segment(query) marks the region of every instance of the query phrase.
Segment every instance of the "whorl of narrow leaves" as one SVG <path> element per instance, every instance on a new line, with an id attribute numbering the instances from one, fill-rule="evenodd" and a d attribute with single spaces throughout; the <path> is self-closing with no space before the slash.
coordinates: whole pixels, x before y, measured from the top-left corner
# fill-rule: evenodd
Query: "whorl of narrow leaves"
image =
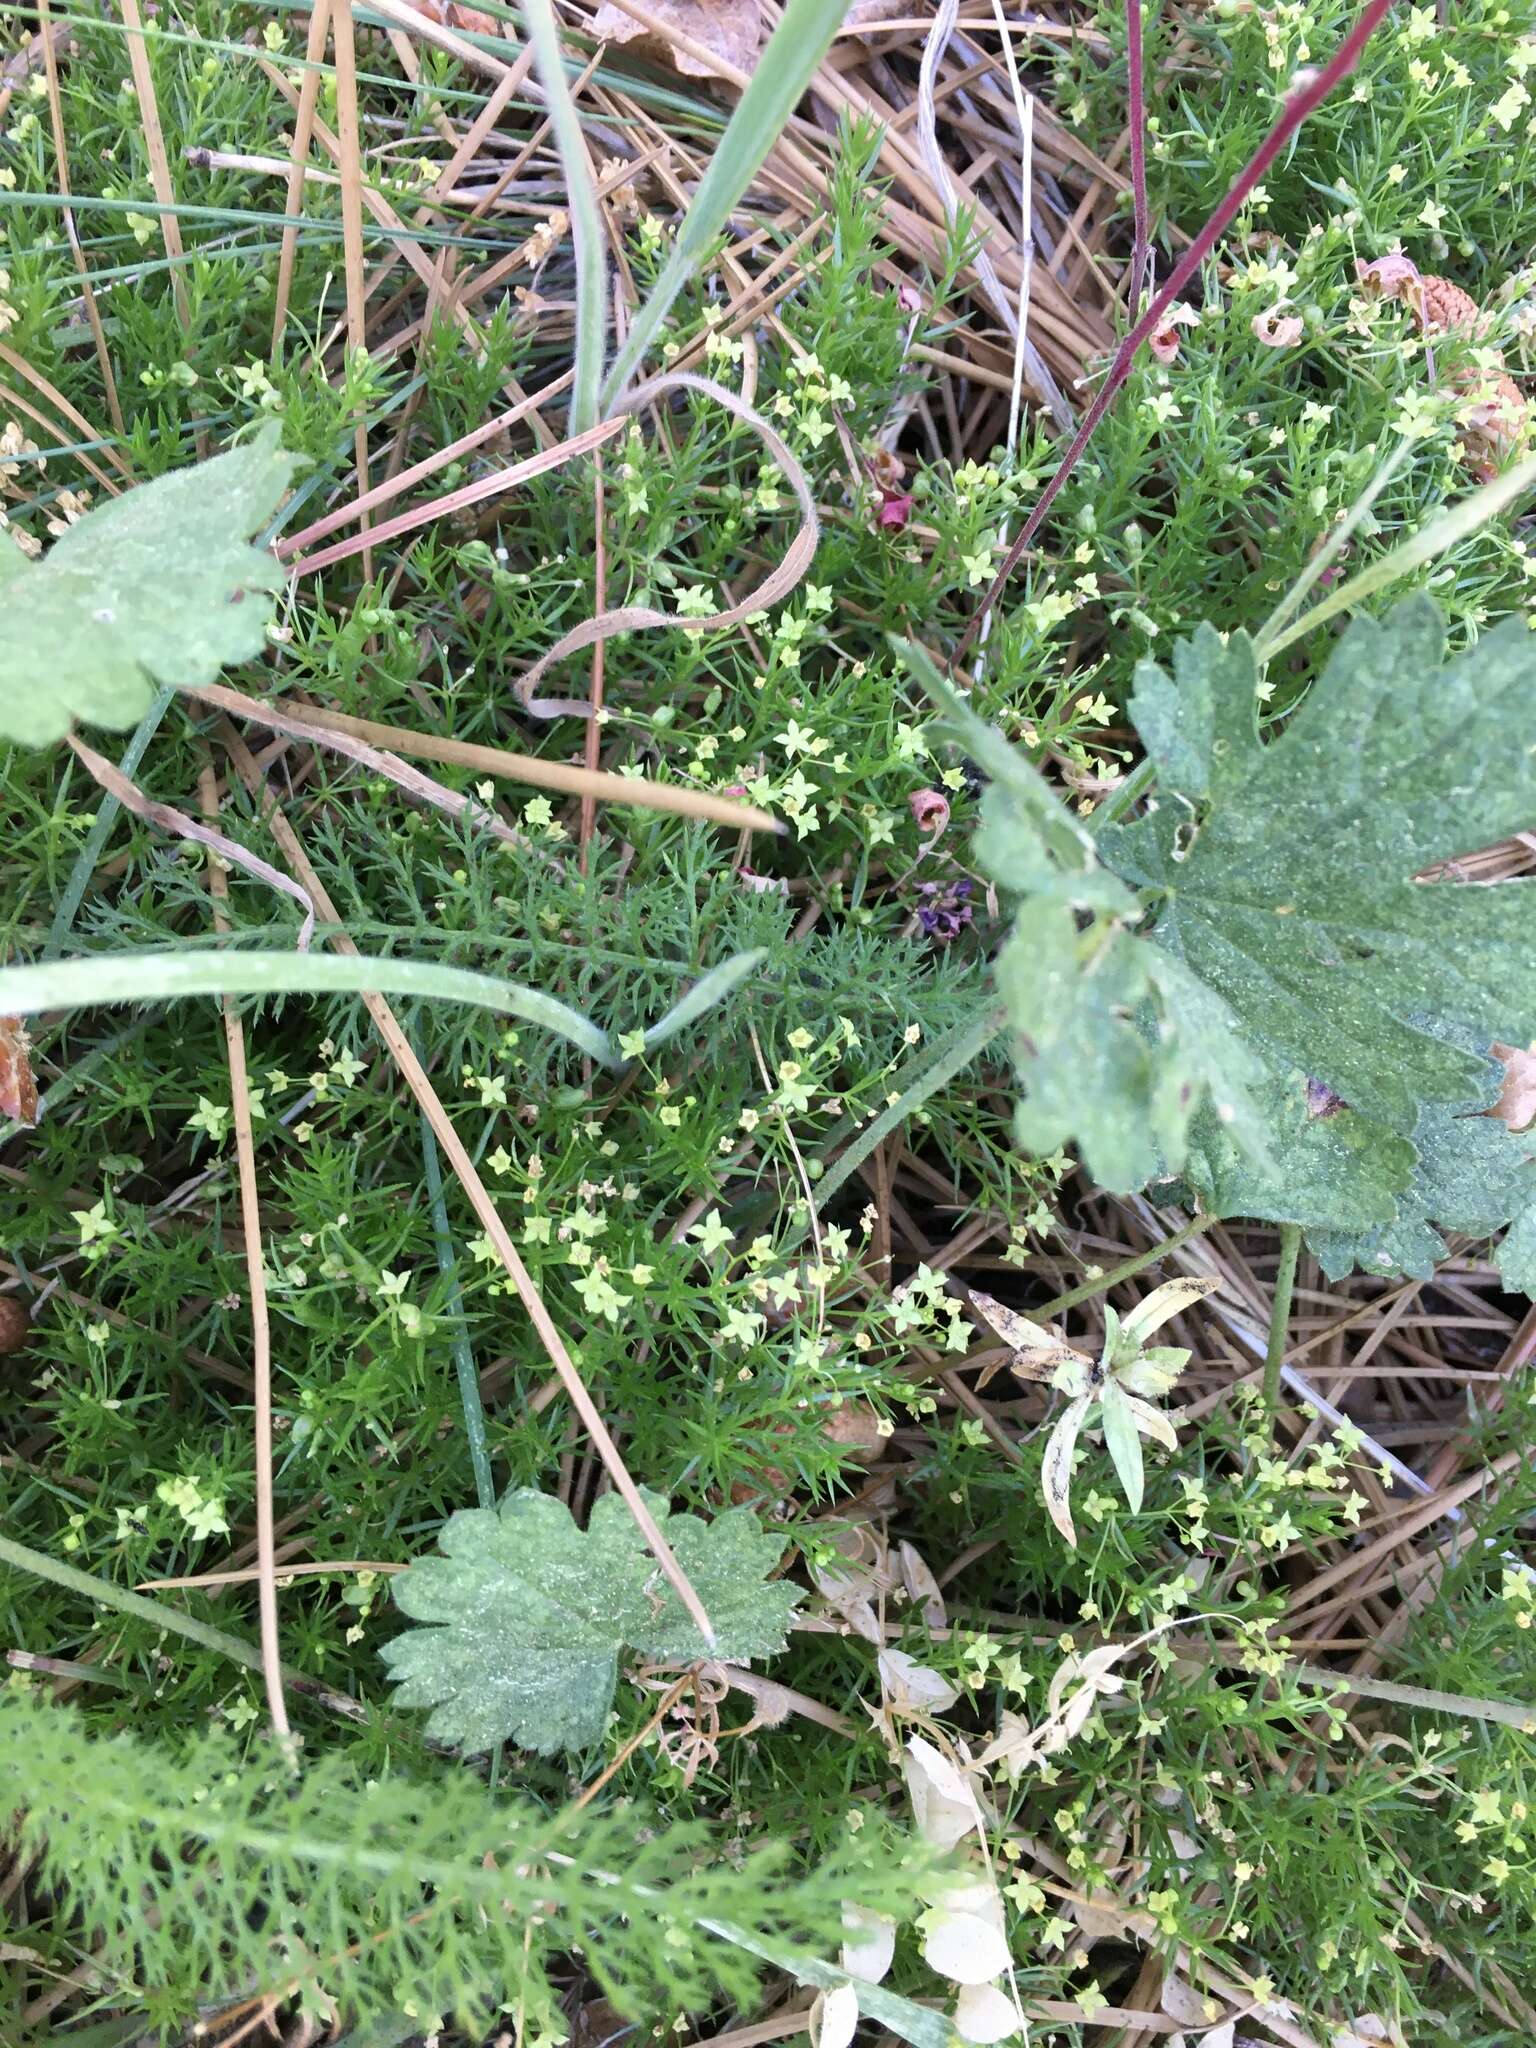
<path id="1" fill-rule="evenodd" d="M 0 1802 L 12 1843 L 66 1905 L 109 1985 L 147 1987 L 141 1997 L 168 2040 L 221 2000 L 271 1993 L 362 2024 L 404 2008 L 458 2017 L 469 2040 L 487 2038 L 507 2001 L 536 2012 L 556 2009 L 549 1978 L 574 1951 L 603 1993 L 630 2014 L 749 2002 L 761 1959 L 809 1976 L 837 1942 L 845 1899 L 889 1910 L 912 1881 L 896 1859 L 884 1873 L 849 1860 L 796 1870 L 784 1845 L 771 1842 L 739 1858 L 716 1854 L 705 1831 L 595 1806 L 549 1813 L 453 1764 L 375 1774 L 339 1753 L 305 1753 L 297 1776 L 274 1752 L 207 1731 L 174 1745 L 92 1734 L 78 1710 L 0 1688 Z M 942 2048 L 909 2002 L 875 1991 L 871 2013 L 924 2048 Z"/>
<path id="2" fill-rule="evenodd" d="M 270 520 L 287 489 L 296 461 L 280 449 L 277 424 L 269 422 L 254 439 L 204 463 L 172 472 L 95 507 L 59 537 L 43 559 L 31 562 L 0 535 L 0 606 L 6 625 L 0 640 L 0 739 L 36 746 L 61 739 L 76 719 L 119 729 L 132 725 L 148 708 L 155 682 L 184 687 L 213 681 L 223 667 L 258 656 L 284 572 L 271 553 L 248 543 Z"/>
<path id="3" fill-rule="evenodd" d="M 1495 1135 L 1460 1134 L 1457 1148 L 1499 1150 L 1498 1196 L 1471 1203 L 1445 1181 L 1446 1125 L 1485 1110 L 1498 1088 L 1490 1045 L 1536 1035 L 1536 882 L 1474 888 L 1419 876 L 1536 822 L 1536 638 L 1514 620 L 1446 664 L 1443 625 L 1434 604 L 1418 596 L 1344 634 L 1324 673 L 1276 741 L 1259 736 L 1259 675 L 1249 638 L 1203 627 L 1176 648 L 1172 675 L 1149 662 L 1138 668 L 1130 710 L 1159 778 L 1145 817 L 1105 828 L 1089 850 L 1060 851 L 1070 819 L 1022 757 L 991 759 L 978 853 L 998 881 L 1023 899 L 997 971 L 1015 1035 L 1021 1142 L 1040 1151 L 1075 1142 L 1098 1181 L 1119 1192 L 1180 1174 L 1208 1207 L 1340 1233 L 1386 1232 L 1368 1248 L 1387 1263 L 1424 1259 L 1426 1220 L 1497 1227 L 1527 1212 L 1522 1153 Z M 972 751 L 977 721 L 941 687 L 935 691 Z"/>
<path id="4" fill-rule="evenodd" d="M 460 1510 L 441 1531 L 442 1556 L 421 1558 L 393 1582 L 396 1602 L 419 1626 L 399 1636 L 383 1650 L 400 1706 L 431 1707 L 428 1733 L 472 1753 L 506 1740 L 544 1754 L 590 1746 L 601 1737 L 617 1683 L 619 1652 L 626 1646 L 657 1662 L 683 1663 L 708 1657 L 737 1662 L 779 1654 L 799 1596 L 792 1584 L 767 1581 L 784 1547 L 744 1509 L 732 1509 L 710 1522 L 670 1513 L 662 1496 L 644 1496 L 709 1614 L 718 1638 L 713 1650 L 704 1644 L 618 1495 L 601 1497 L 583 1533 L 562 1502 L 530 1488 L 510 1492 L 497 1509 Z"/>

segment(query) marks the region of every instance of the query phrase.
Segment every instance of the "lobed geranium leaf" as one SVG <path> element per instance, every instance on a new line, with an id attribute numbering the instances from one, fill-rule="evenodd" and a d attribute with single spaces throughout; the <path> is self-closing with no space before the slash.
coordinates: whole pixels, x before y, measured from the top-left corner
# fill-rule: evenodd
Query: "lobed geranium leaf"
<path id="1" fill-rule="evenodd" d="M 686 1662 L 707 1656 L 738 1662 L 781 1652 L 799 1594 L 787 1581 L 766 1582 L 784 1547 L 744 1509 L 732 1509 L 711 1522 L 669 1513 L 664 1498 L 644 1496 L 715 1624 L 716 1646 L 707 1649 L 619 1496 L 606 1494 L 597 1503 L 584 1533 L 561 1502 L 530 1488 L 510 1491 L 497 1508 L 459 1511 L 446 1522 L 439 1539 L 443 1555 L 420 1558 L 393 1582 L 396 1604 L 420 1625 L 395 1638 L 383 1651 L 400 1706 L 429 1707 L 428 1733 L 472 1753 L 508 1740 L 543 1754 L 588 1747 L 602 1736 L 617 1680 L 619 1652 L 627 1645 L 658 1661 Z"/>
<path id="2" fill-rule="evenodd" d="M 267 524 L 286 492 L 297 459 L 280 450 L 278 424 L 269 421 L 253 439 L 209 461 L 168 473 L 91 509 L 58 538 L 42 560 L 30 561 L 0 535 L 0 580 L 6 627 L 0 639 L 0 738 L 38 747 L 63 737 L 75 719 L 122 730 L 138 720 L 151 702 L 154 683 L 187 686 L 211 682 L 225 666 L 252 658 L 264 650 L 273 594 L 282 588 L 285 572 L 269 552 L 248 543 Z"/>
<path id="3" fill-rule="evenodd" d="M 1415 877 L 1536 821 L 1536 751 L 1526 738 L 1536 717 L 1536 646 L 1522 619 L 1501 627 L 1443 666 L 1444 627 L 1432 602 L 1413 597 L 1381 623 L 1362 619 L 1345 634 L 1322 676 L 1278 740 L 1266 746 L 1256 732 L 1257 673 L 1249 641 L 1202 627 L 1185 647 L 1174 706 L 1164 677 L 1141 670 L 1131 710 L 1160 770 L 1159 799 L 1145 818 L 1102 834 L 1099 852 L 1122 879 L 1156 891 L 1161 900 L 1153 936 L 1225 1004 L 1242 1039 L 1282 1071 L 1299 1069 L 1388 1130 L 1411 1139 L 1423 1104 L 1468 1102 L 1487 1084 L 1492 1039 L 1524 1039 L 1536 1024 L 1536 950 L 1529 945 L 1536 890 L 1526 881 L 1477 890 Z"/>
<path id="4" fill-rule="evenodd" d="M 1086 855 L 1035 790 L 997 772 L 994 734 L 978 852 L 1001 885 L 1024 897 L 998 967 L 1025 1093 L 1017 1122 L 1022 1143 L 1043 1153 L 1076 1142 L 1096 1179 L 1121 1192 L 1173 1175 L 1213 1210 L 1299 1222 L 1316 1233 L 1415 1232 L 1372 1241 L 1372 1257 L 1425 1256 L 1427 1218 L 1456 1227 L 1434 1161 L 1415 1166 L 1440 1117 L 1458 1120 L 1488 1100 L 1494 1041 L 1525 1042 L 1536 1030 L 1536 882 L 1472 888 L 1426 874 L 1536 821 L 1536 640 L 1514 620 L 1447 664 L 1439 612 L 1421 596 L 1350 628 L 1304 703 L 1272 743 L 1259 734 L 1260 676 L 1250 641 L 1203 626 L 1175 649 L 1172 675 L 1148 662 L 1139 667 L 1130 708 L 1159 778 L 1143 818 L 1105 826 Z M 1514 1270 L 1536 1267 L 1536 1223 L 1501 1197 L 1479 1211 L 1486 1228 L 1518 1219 L 1508 1255 Z M 952 691 L 933 690 L 953 724 Z"/>

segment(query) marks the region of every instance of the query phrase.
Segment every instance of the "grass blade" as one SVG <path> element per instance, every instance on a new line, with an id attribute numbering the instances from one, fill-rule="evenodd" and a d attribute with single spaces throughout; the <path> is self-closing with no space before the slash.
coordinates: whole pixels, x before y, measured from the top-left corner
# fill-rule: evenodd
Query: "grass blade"
<path id="1" fill-rule="evenodd" d="M 780 24 L 761 54 L 755 70 L 681 222 L 671 255 L 646 300 L 636 312 L 628 335 L 602 387 L 601 404 L 606 412 L 615 405 L 657 336 L 676 297 L 692 279 L 782 131 L 826 53 L 846 11 L 847 0 L 788 0 Z"/>
<path id="2" fill-rule="evenodd" d="M 701 977 L 644 1035 L 647 1052 L 663 1043 L 723 1001 L 752 974 L 767 956 L 767 948 L 761 947 L 734 955 Z"/>
<path id="3" fill-rule="evenodd" d="M 1412 571 L 1429 564 L 1536 487 L 1536 457 L 1530 457 L 1438 515 L 1400 545 L 1323 598 L 1288 629 L 1262 643 L 1265 658 L 1270 659 L 1328 619 L 1358 605 Z"/>
<path id="4" fill-rule="evenodd" d="M 602 227 L 591 166 L 565 70 L 558 29 L 550 0 L 522 0 L 522 10 L 565 179 L 576 270 L 576 334 L 575 369 L 568 432 L 578 434 L 597 424 L 606 334 L 607 279 Z"/>
<path id="5" fill-rule="evenodd" d="M 423 1111 L 421 1118 L 422 1150 L 438 1266 L 448 1288 L 448 1308 L 452 1323 L 451 1347 L 455 1363 L 477 1503 L 480 1508 L 493 1508 L 497 1501 L 489 1453 L 485 1417 L 473 1355 L 468 1340 L 456 1252 L 444 1200 L 438 1152 L 430 1122 Z"/>
<path id="6" fill-rule="evenodd" d="M 480 1005 L 552 1031 L 607 1067 L 618 1063 L 609 1035 L 582 1014 L 540 991 L 470 970 L 400 958 L 225 950 L 216 952 L 122 951 L 0 969 L 0 1015 L 23 1016 L 102 1003 L 139 1002 L 203 995 L 377 992 Z"/>

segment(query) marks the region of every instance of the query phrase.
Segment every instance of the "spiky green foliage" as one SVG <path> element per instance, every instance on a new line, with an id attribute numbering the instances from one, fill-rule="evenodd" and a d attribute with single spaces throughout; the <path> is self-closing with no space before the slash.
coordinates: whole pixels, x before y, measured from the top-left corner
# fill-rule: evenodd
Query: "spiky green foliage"
<path id="1" fill-rule="evenodd" d="M 631 2015 L 747 1995 L 757 1967 L 741 1944 L 709 1934 L 704 1923 L 719 1920 L 774 1951 L 835 1948 L 843 1896 L 889 1897 L 893 1882 L 830 1865 L 795 1879 L 775 1847 L 722 1864 L 695 1826 L 654 1827 L 621 1810 L 543 1811 L 526 1800 L 491 1793 L 478 1778 L 450 1765 L 431 1777 L 369 1776 L 336 1750 L 291 1773 L 276 1751 L 242 1757 L 226 1735 L 202 1735 L 174 1749 L 130 1736 L 94 1738 L 74 1711 L 0 1693 L 0 1808 L 26 1810 L 20 1838 L 65 1896 L 104 1973 L 146 1987 L 154 2016 L 168 2030 L 208 2003 L 236 1995 L 297 1997 L 321 2013 L 338 2000 L 361 2019 L 407 2007 L 483 2025 L 498 2008 L 547 2006 L 547 1962 L 578 1949 L 606 1994 Z"/>
<path id="2" fill-rule="evenodd" d="M 662 1496 L 643 1495 L 710 1615 L 717 1641 L 707 1646 L 659 1567 L 626 1504 L 614 1493 L 600 1498 L 584 1533 L 560 1500 L 524 1487 L 510 1492 L 496 1510 L 463 1510 L 451 1517 L 439 1535 L 443 1556 L 421 1558 L 395 1580 L 395 1600 L 404 1613 L 424 1625 L 395 1638 L 383 1651 L 402 1706 L 432 1706 L 428 1733 L 473 1753 L 507 1739 L 543 1754 L 589 1746 L 603 1735 L 617 1680 L 619 1650 L 628 1645 L 655 1661 L 683 1664 L 708 1656 L 739 1663 L 780 1653 L 800 1594 L 792 1584 L 766 1579 L 782 1555 L 783 1543 L 744 1509 L 732 1509 L 707 1523 L 695 1516 L 669 1514 Z"/>

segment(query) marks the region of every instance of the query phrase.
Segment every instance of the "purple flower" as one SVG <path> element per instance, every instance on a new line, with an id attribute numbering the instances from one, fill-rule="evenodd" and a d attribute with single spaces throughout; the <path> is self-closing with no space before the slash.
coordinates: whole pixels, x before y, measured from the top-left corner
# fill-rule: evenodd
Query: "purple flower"
<path id="1" fill-rule="evenodd" d="M 919 883 L 917 893 L 922 900 L 917 911 L 918 921 L 925 933 L 941 943 L 948 943 L 973 922 L 973 910 L 968 901 L 973 885 L 968 878 L 948 883 Z"/>

